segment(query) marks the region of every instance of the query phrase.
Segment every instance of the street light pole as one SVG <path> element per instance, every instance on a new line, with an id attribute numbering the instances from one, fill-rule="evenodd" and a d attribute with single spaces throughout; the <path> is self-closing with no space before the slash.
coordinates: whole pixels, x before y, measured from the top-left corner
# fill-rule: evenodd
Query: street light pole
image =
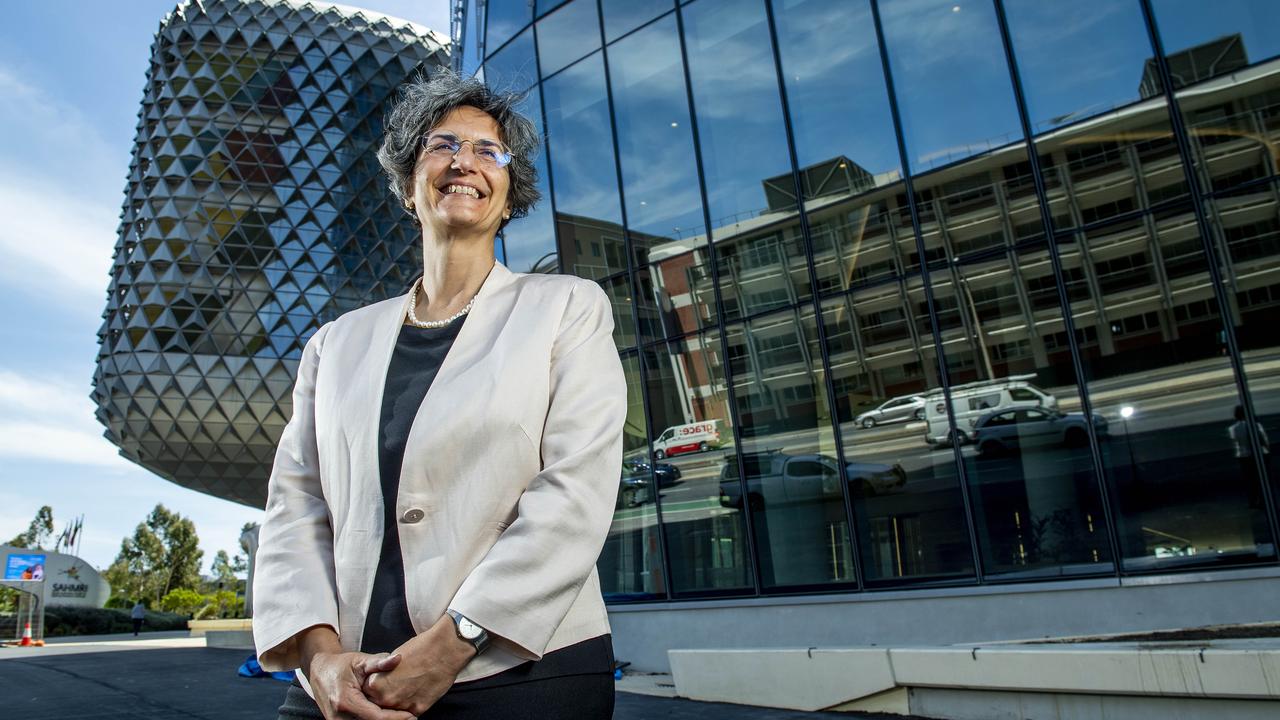
<path id="1" fill-rule="evenodd" d="M 972 318 L 974 332 L 985 365 L 988 380 L 994 380 L 995 376 L 992 363 L 981 327 L 975 303 L 967 279 L 961 274 L 957 273 L 960 287 L 963 291 L 965 300 Z"/>

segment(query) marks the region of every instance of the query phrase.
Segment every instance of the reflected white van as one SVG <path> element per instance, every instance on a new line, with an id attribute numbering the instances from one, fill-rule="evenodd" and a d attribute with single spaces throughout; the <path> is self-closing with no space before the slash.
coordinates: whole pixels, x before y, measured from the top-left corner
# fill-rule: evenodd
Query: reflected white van
<path id="1" fill-rule="evenodd" d="M 957 436 L 952 438 L 948 421 L 944 396 L 941 390 L 935 390 L 925 397 L 926 442 L 932 445 L 950 444 L 957 441 L 962 444 L 973 440 L 977 420 L 988 413 L 1014 408 L 1041 407 L 1055 410 L 1059 404 L 1056 398 L 1028 381 L 1036 376 L 1029 374 L 952 386 L 952 407 L 956 422 Z"/>
<path id="2" fill-rule="evenodd" d="M 696 423 L 684 424 L 670 427 L 663 431 L 654 442 L 654 457 L 659 460 L 680 454 L 705 451 L 722 445 L 720 420 L 714 419 Z"/>

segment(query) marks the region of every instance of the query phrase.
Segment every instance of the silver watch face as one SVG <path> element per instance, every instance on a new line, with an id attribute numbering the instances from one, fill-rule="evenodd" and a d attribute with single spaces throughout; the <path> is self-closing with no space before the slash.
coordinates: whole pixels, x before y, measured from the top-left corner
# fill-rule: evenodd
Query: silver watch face
<path id="1" fill-rule="evenodd" d="M 459 633 L 466 639 L 470 640 L 474 640 L 480 637 L 484 631 L 481 627 L 464 617 L 459 617 L 458 624 Z"/>

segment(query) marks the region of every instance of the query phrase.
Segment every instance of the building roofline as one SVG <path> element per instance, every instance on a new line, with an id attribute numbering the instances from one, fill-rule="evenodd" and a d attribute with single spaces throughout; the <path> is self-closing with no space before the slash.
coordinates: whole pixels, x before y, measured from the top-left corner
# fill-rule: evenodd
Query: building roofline
<path id="1" fill-rule="evenodd" d="M 400 29 L 407 28 L 417 36 L 433 40 L 447 49 L 451 49 L 451 40 L 448 35 L 416 22 L 370 9 L 322 0 L 255 0 L 267 5 L 283 5 L 298 10 L 308 7 L 320 13 L 332 9 L 347 17 L 359 15 L 371 22 L 386 20 L 394 27 Z M 163 17 L 160 24 L 162 28 L 168 26 L 184 7 L 194 4 L 203 8 L 205 0 L 179 0 L 174 8 Z"/>

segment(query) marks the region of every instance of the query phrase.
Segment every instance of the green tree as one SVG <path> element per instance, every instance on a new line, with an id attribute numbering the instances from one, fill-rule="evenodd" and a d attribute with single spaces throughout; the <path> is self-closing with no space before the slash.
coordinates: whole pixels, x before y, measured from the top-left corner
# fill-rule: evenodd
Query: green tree
<path id="1" fill-rule="evenodd" d="M 50 506 L 45 505 L 38 510 L 28 529 L 11 540 L 7 544 L 15 547 L 26 548 L 39 548 L 43 549 L 46 543 L 51 540 L 54 532 L 53 512 Z"/>
<path id="2" fill-rule="evenodd" d="M 105 574 L 116 594 L 124 594 L 130 597 L 150 597 L 156 604 L 173 589 L 197 589 L 200 580 L 199 571 L 203 554 L 199 547 L 199 541 L 193 521 L 158 504 L 142 523 L 138 525 L 132 536 L 124 539 L 117 557 Z"/>
<path id="3" fill-rule="evenodd" d="M 238 576 L 247 570 L 247 564 L 244 557 L 238 554 L 230 558 L 225 550 L 219 550 L 215 555 L 211 568 L 213 574 L 224 587 L 235 587 L 238 580 Z"/>

